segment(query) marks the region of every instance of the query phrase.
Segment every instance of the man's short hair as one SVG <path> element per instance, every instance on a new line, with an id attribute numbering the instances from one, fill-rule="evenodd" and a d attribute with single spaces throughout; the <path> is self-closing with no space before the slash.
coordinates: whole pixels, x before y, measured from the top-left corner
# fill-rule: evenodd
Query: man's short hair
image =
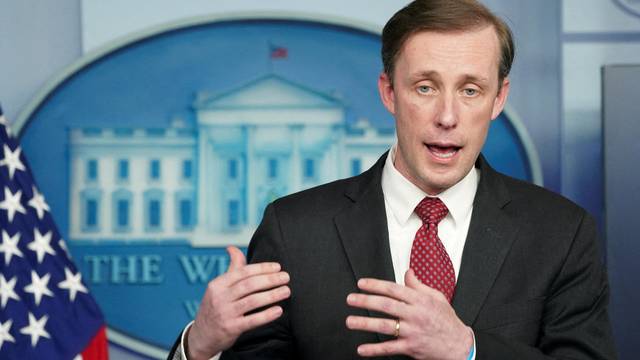
<path id="1" fill-rule="evenodd" d="M 424 31 L 445 32 L 467 31 L 479 29 L 489 26 L 494 26 L 500 45 L 501 54 L 500 55 L 498 72 L 500 84 L 509 74 L 514 57 L 515 51 L 512 32 L 505 22 L 495 15 L 486 7 L 475 0 L 415 0 L 396 13 L 386 24 L 382 33 L 382 60 L 385 72 L 392 83 L 395 63 L 398 55 L 407 39 L 415 33 Z"/>

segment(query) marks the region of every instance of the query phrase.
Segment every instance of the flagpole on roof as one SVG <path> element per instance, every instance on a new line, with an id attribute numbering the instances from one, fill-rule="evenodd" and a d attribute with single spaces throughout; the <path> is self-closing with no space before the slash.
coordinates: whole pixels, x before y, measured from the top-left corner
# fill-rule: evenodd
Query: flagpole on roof
<path id="1" fill-rule="evenodd" d="M 269 41 L 267 41 L 267 49 L 268 57 L 267 55 L 268 67 L 268 73 L 271 74 L 269 75 L 274 74 L 273 59 L 271 55 L 273 47 L 273 44 Z"/>
<path id="2" fill-rule="evenodd" d="M 274 64 L 274 60 L 284 59 L 288 59 L 288 50 L 285 46 L 277 45 L 270 41 L 268 42 L 269 50 L 269 70 L 271 74 L 275 74 Z"/>

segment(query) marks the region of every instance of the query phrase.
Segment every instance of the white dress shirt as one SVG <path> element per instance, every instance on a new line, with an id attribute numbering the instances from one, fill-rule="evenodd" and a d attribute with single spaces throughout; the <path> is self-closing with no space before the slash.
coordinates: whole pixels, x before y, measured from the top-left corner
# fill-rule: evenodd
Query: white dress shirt
<path id="1" fill-rule="evenodd" d="M 430 196 L 408 180 L 395 168 L 394 164 L 397 144 L 390 149 L 383 170 L 381 183 L 385 204 L 391 254 L 396 283 L 404 284 L 404 274 L 409 269 L 411 249 L 415 235 L 422 224 L 421 220 L 414 211 L 416 207 L 425 196 Z M 453 186 L 434 196 L 439 198 L 449 210 L 448 214 L 438 225 L 438 236 L 442 242 L 453 264 L 455 275 L 457 281 L 473 208 L 473 204 L 480 177 L 480 170 L 473 167 L 465 177 Z M 473 334 L 473 345 L 469 359 L 475 360 L 476 351 L 475 336 Z"/>
<path id="2" fill-rule="evenodd" d="M 422 224 L 414 209 L 427 194 L 403 176 L 393 165 L 397 146 L 393 146 L 389 152 L 382 174 L 381 184 L 384 197 L 391 253 L 396 282 L 404 285 L 404 274 L 409 269 L 411 249 L 415 235 Z M 462 255 L 472 214 L 473 203 L 480 176 L 478 169 L 473 168 L 462 180 L 450 188 L 437 195 L 450 211 L 447 215 L 438 225 L 438 236 L 441 240 L 453 264 L 457 281 L 461 263 Z"/>
<path id="3" fill-rule="evenodd" d="M 389 236 L 391 254 L 396 282 L 404 285 L 404 274 L 409 268 L 411 247 L 416 233 L 423 223 L 413 210 L 427 194 L 407 179 L 393 165 L 397 146 L 395 144 L 390 150 L 383 169 L 381 182 L 385 205 Z M 462 255 L 471 218 L 474 199 L 480 176 L 478 169 L 472 168 L 470 172 L 459 182 L 450 188 L 437 195 L 449 209 L 449 213 L 438 225 L 438 236 L 441 240 L 453 264 L 457 281 Z M 186 326 L 181 338 L 181 343 L 174 359 L 187 359 L 184 349 L 184 336 L 193 322 Z M 475 336 L 474 339 L 472 359 L 475 359 Z M 221 354 L 217 354 L 210 360 L 218 360 Z"/>

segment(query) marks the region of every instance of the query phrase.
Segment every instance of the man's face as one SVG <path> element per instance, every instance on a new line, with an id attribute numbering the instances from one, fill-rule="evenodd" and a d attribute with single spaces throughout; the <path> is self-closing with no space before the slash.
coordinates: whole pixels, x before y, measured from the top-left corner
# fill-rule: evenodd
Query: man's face
<path id="1" fill-rule="evenodd" d="M 509 89 L 509 79 L 504 79 L 500 90 L 498 75 L 499 43 L 493 27 L 488 26 L 480 30 L 444 33 L 436 32 L 420 32 L 410 36 L 400 50 L 395 63 L 393 84 L 385 73 L 380 76 L 378 86 L 384 106 L 395 116 L 398 141 L 398 147 L 394 163 L 399 172 L 424 191 L 433 195 L 440 193 L 460 181 L 472 168 L 485 141 L 491 120 L 495 119 L 503 109 Z"/>

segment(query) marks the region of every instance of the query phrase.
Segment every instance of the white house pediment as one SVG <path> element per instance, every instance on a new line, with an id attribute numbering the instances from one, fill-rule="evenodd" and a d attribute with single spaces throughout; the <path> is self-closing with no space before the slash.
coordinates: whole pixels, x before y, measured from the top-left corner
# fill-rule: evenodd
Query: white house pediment
<path id="1" fill-rule="evenodd" d="M 342 102 L 336 97 L 293 82 L 276 75 L 267 75 L 230 91 L 215 95 L 200 95 L 196 102 L 195 107 L 200 110 L 245 109 L 308 108 L 338 108 L 343 107 Z"/>

